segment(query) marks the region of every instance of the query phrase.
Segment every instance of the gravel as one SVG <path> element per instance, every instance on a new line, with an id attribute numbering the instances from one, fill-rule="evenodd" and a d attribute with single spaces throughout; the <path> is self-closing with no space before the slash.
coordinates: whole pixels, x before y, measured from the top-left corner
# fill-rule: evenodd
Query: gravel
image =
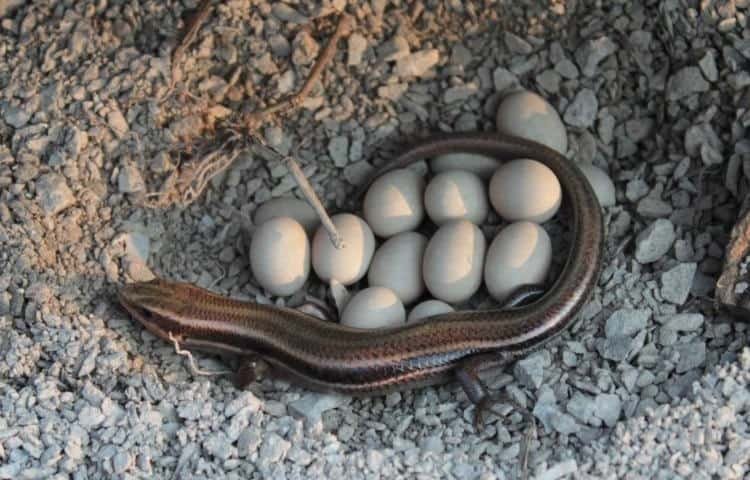
<path id="1" fill-rule="evenodd" d="M 502 371 L 487 373 L 485 381 L 532 411 L 539 427 L 529 446 L 532 478 L 746 478 L 750 473 L 750 352 L 747 326 L 709 305 L 731 227 L 750 188 L 747 98 L 748 1 L 613 3 L 603 10 L 599 2 L 508 2 L 502 9 L 479 2 L 348 2 L 218 2 L 179 63 L 172 86 L 171 53 L 188 2 L 166 1 L 0 2 L 0 324 L 0 478 L 358 478 L 385 477 L 517 479 L 527 421 L 507 405 L 477 433 L 472 425 L 475 410 L 457 383 L 363 399 L 319 394 L 271 377 L 238 391 L 227 377 L 196 375 L 172 346 L 147 333 L 116 305 L 114 285 L 155 275 L 190 282 L 236 298 L 286 305 L 305 303 L 305 295 L 326 299 L 326 287 L 310 281 L 308 291 L 286 300 L 265 297 L 250 273 L 246 248 L 256 208 L 272 197 L 301 194 L 282 163 L 253 146 L 234 147 L 237 157 L 192 204 L 177 207 L 169 193 L 183 172 L 238 131 L 242 114 L 264 108 L 299 90 L 333 29 L 336 9 L 346 9 L 357 24 L 300 108 L 266 117 L 255 134 L 284 155 L 295 155 L 329 209 L 346 210 L 372 170 L 394 155 L 403 140 L 429 132 L 494 129 L 497 104 L 506 95 L 525 87 L 544 96 L 561 115 L 568 130 L 568 157 L 609 171 L 616 188 L 616 204 L 605 209 L 607 235 L 602 276 L 575 329 Z M 194 355 L 201 370 L 223 370 L 232 362 L 207 354 Z"/>

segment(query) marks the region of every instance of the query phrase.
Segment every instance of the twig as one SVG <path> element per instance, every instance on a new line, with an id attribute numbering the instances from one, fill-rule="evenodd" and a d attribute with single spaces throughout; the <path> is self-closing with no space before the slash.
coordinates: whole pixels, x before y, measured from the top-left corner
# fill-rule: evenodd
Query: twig
<path id="1" fill-rule="evenodd" d="M 211 0 L 203 0 L 196 9 L 185 22 L 185 24 L 179 35 L 180 39 L 172 54 L 171 63 L 171 77 L 169 86 L 164 96 L 166 97 L 176 84 L 179 71 L 178 65 L 188 47 L 194 40 L 198 31 L 211 12 Z"/>
<path id="2" fill-rule="evenodd" d="M 202 376 L 213 376 L 226 375 L 234 373 L 228 370 L 220 371 L 205 371 L 199 368 L 196 363 L 192 355 L 189 351 L 181 349 L 178 341 L 170 331 L 168 335 L 169 340 L 173 343 L 175 351 L 178 355 L 187 357 L 189 363 L 192 371 L 194 374 Z"/>
<path id="3" fill-rule="evenodd" d="M 326 210 L 309 181 L 302 170 L 299 165 L 292 156 L 287 156 L 283 158 L 289 171 L 295 179 L 300 189 L 310 205 L 314 209 L 321 221 L 322 225 L 326 230 L 332 242 L 336 249 L 340 249 L 344 247 L 344 243 L 341 236 L 332 221 Z"/>
<path id="4" fill-rule="evenodd" d="M 338 40 L 349 33 L 351 30 L 352 21 L 350 16 L 342 12 L 340 16 L 335 30 L 325 47 L 316 60 L 314 65 L 303 86 L 296 94 L 292 95 L 273 105 L 260 111 L 250 113 L 245 116 L 244 121 L 246 128 L 251 131 L 255 130 L 265 117 L 274 113 L 299 107 L 308 95 L 318 80 L 323 70 L 331 61 L 336 51 Z"/>

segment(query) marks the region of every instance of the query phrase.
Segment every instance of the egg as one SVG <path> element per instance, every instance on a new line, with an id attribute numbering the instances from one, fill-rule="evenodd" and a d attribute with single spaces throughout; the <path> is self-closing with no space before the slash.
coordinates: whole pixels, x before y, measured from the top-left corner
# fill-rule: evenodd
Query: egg
<path id="1" fill-rule="evenodd" d="M 599 202 L 602 207 L 607 207 L 615 205 L 616 201 L 615 192 L 615 187 L 612 181 L 605 171 L 594 165 L 590 164 L 581 164 L 579 167 L 588 180 L 594 191 Z"/>
<path id="2" fill-rule="evenodd" d="M 451 170 L 462 170 L 474 173 L 480 177 L 486 179 L 490 178 L 495 171 L 501 164 L 499 161 L 493 158 L 478 154 L 460 152 L 456 153 L 450 153 L 436 156 L 430 162 L 430 168 L 435 173 L 439 173 Z"/>
<path id="3" fill-rule="evenodd" d="M 418 232 L 404 232 L 390 238 L 377 249 L 372 260 L 368 274 L 368 282 L 370 286 L 383 286 L 392 290 L 404 304 L 410 304 L 421 296 L 424 291 L 424 282 L 422 276 L 422 261 L 428 238 Z"/>
<path id="4" fill-rule="evenodd" d="M 250 246 L 250 258 L 251 268 L 254 276 L 261 286 L 274 295 L 281 296 L 291 295 L 300 289 L 308 277 L 310 270 L 310 245 L 303 227 L 294 219 L 287 217 L 278 217 L 267 221 L 260 225 L 253 234 Z"/>
<path id="5" fill-rule="evenodd" d="M 426 211 L 431 220 L 438 225 L 454 220 L 464 219 L 476 224 L 480 224 L 486 219 L 488 212 L 488 203 L 486 189 L 481 179 L 477 175 L 466 171 L 454 170 L 438 174 L 429 182 L 425 190 L 425 198 L 424 202 Z"/>
<path id="6" fill-rule="evenodd" d="M 519 159 L 508 162 L 498 169 L 491 179 L 489 189 L 490 200 L 497 213 L 505 219 L 510 221 L 525 220 L 542 223 L 553 217 L 557 212 L 561 203 L 561 187 L 559 181 L 553 172 L 545 165 L 537 161 L 528 159 Z"/>
<path id="7" fill-rule="evenodd" d="M 452 306 L 439 300 L 432 299 L 420 303 L 412 309 L 407 318 L 407 323 L 413 323 L 425 319 L 429 317 L 446 313 L 450 313 L 455 311 Z"/>
<path id="8" fill-rule="evenodd" d="M 336 248 L 330 238 L 327 231 L 323 227 L 319 227 L 313 239 L 312 254 L 312 262 L 314 271 L 323 281 L 328 282 L 333 278 L 344 285 L 350 285 L 363 278 L 370 264 L 373 255 L 375 244 L 374 236 L 368 224 L 353 214 L 343 213 L 334 215 L 331 219 L 345 245 L 341 248 Z"/>
<path id="9" fill-rule="evenodd" d="M 567 148 L 567 135 L 565 127 L 557 111 L 543 98 L 535 93 L 527 91 L 523 91 L 508 95 L 502 100 L 498 108 L 496 125 L 498 132 L 517 136 L 532 140 L 547 146 L 565 155 Z"/>
<path id="10" fill-rule="evenodd" d="M 442 225 L 429 241 L 423 259 L 423 274 L 426 287 L 432 295 L 438 299 L 448 302 L 461 302 L 466 300 L 478 290 L 481 284 L 484 258 L 486 246 L 486 240 L 478 227 L 467 220 L 457 220 Z"/>
<path id="11" fill-rule="evenodd" d="M 368 329 L 399 326 L 405 324 L 405 308 L 395 293 L 388 288 L 375 286 L 367 288 L 354 295 L 344 308 L 342 314 L 341 323 L 347 326 Z"/>
<path id="12" fill-rule="evenodd" d="M 424 187 L 424 180 L 422 176 L 412 170 L 404 169 L 397 169 L 382 175 L 374 181 L 366 193 L 363 203 L 363 215 L 375 234 L 381 237 L 388 237 L 403 232 L 415 229 L 422 221 L 424 217 L 423 195 Z"/>
<path id="13" fill-rule="evenodd" d="M 320 224 L 320 220 L 314 209 L 306 201 L 291 197 L 279 197 L 270 200 L 257 208 L 253 218 L 253 224 L 260 225 L 271 218 L 284 217 L 289 217 L 300 223 L 308 234 L 312 235 Z"/>
<path id="14" fill-rule="evenodd" d="M 550 237 L 542 227 L 532 222 L 522 221 L 508 225 L 500 231 L 490 245 L 488 250 L 484 272 L 484 280 L 488 290 L 492 297 L 501 302 L 505 300 L 520 286 L 531 284 L 540 284 L 544 282 L 550 267 L 552 256 L 552 250 Z"/>

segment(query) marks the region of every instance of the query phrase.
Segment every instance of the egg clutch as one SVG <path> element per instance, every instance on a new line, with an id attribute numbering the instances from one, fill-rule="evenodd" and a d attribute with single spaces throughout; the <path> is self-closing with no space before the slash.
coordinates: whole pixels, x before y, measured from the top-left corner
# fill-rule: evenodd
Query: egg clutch
<path id="1" fill-rule="evenodd" d="M 520 286 L 545 283 L 552 261 L 552 242 L 543 224 L 555 216 L 561 205 L 562 193 L 558 179 L 548 167 L 532 159 L 519 158 L 505 163 L 478 154 L 452 153 L 428 160 L 432 176 L 427 178 L 411 168 L 393 170 L 376 179 L 365 194 L 361 217 L 351 213 L 335 214 L 331 219 L 343 242 L 341 249 L 335 246 L 312 208 L 306 202 L 293 198 L 276 198 L 258 208 L 253 219 L 257 226 L 250 244 L 250 263 L 255 279 L 271 295 L 288 297 L 302 288 L 312 270 L 325 283 L 337 282 L 345 286 L 355 285 L 366 277 L 367 287 L 354 294 L 341 311 L 341 323 L 360 328 L 374 328 L 396 326 L 455 310 L 453 305 L 464 304 L 484 285 L 494 299 L 501 303 Z M 529 92 L 521 92 L 505 98 L 498 111 L 498 127 L 508 124 L 502 131 L 532 139 L 564 152 L 567 145 L 567 136 L 557 113 L 541 97 Z M 582 170 L 591 183 L 602 206 L 614 205 L 614 186 L 605 172 L 592 165 L 584 165 Z M 479 226 L 487 221 L 492 211 L 508 223 L 496 232 L 489 243 Z M 514 131 L 519 125 L 502 118 L 510 112 L 517 119 L 529 119 L 522 133 Z M 383 242 L 376 248 L 376 237 Z"/>

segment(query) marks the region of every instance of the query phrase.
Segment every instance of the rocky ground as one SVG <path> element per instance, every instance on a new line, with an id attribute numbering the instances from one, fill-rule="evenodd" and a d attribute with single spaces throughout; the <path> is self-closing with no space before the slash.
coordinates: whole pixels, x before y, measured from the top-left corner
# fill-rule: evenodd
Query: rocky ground
<path id="1" fill-rule="evenodd" d="M 231 296 L 269 302 L 251 278 L 246 254 L 253 210 L 269 198 L 299 192 L 280 159 L 257 146 L 261 140 L 282 154 L 293 153 L 331 210 L 341 209 L 375 166 L 390 158 L 405 139 L 440 130 L 493 130 L 495 107 L 503 95 L 522 87 L 541 93 L 561 114 L 570 134 L 569 158 L 602 166 L 617 184 L 617 206 L 607 209 L 607 258 L 599 286 L 578 327 L 557 342 L 491 379 L 532 410 L 540 426 L 531 446 L 530 471 L 535 478 L 742 478 L 750 474 L 750 355 L 747 326 L 713 310 L 711 300 L 728 236 L 750 184 L 749 39 L 747 0 L 575 1 L 446 0 L 322 2 L 219 1 L 174 67 L 171 55 L 194 0 L 0 1 L 0 478 L 447 478 L 516 479 L 525 424 L 517 411 L 495 419 L 478 435 L 471 425 L 474 409 L 457 384 L 363 400 L 323 396 L 271 379 L 240 392 L 228 380 L 195 375 L 170 345 L 146 333 L 118 307 L 112 293 L 118 283 L 157 275 L 191 282 Z M 299 109 L 265 116 L 249 136 L 243 118 L 299 89 L 334 28 L 340 8 L 354 19 L 353 33 L 340 41 L 334 59 Z M 201 165 L 230 165 L 200 189 Z M 218 359 L 201 354 L 197 361 L 206 369 L 223 368 Z M 324 298 L 324 287 L 313 284 L 307 293 Z"/>

